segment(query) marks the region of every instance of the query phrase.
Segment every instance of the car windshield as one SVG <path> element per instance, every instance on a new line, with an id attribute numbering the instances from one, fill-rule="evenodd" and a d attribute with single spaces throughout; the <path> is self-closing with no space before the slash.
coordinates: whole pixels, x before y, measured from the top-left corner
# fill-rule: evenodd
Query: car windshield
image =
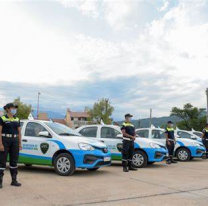
<path id="1" fill-rule="evenodd" d="M 56 134 L 64 136 L 82 136 L 79 133 L 72 129 L 64 125 L 57 123 L 51 122 L 47 122 L 46 125 L 52 129 Z"/>
<path id="2" fill-rule="evenodd" d="M 195 135 L 199 137 L 203 136 L 202 135 L 202 133 L 198 132 L 194 132 L 194 136 Z"/>

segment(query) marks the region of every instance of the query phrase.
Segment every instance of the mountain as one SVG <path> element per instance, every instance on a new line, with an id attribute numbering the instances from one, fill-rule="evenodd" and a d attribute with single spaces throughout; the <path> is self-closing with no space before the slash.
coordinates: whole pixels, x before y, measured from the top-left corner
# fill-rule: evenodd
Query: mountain
<path id="1" fill-rule="evenodd" d="M 172 121 L 176 124 L 178 122 L 182 120 L 178 117 L 174 116 L 168 116 L 166 117 L 152 118 L 152 124 L 156 127 L 163 126 L 167 124 L 167 122 L 171 120 Z M 150 118 L 146 118 L 144 119 L 136 120 L 132 120 L 133 125 L 134 123 L 135 128 L 145 128 L 150 126 Z M 120 125 L 124 122 L 122 121 L 121 121 L 116 122 Z"/>

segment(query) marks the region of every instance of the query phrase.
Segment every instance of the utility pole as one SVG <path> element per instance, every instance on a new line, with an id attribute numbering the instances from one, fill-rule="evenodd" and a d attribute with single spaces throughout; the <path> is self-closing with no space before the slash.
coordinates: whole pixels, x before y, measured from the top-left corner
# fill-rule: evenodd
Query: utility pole
<path id="1" fill-rule="evenodd" d="M 38 91 L 38 96 L 37 109 L 37 119 L 39 119 L 39 101 L 41 93 L 39 92 Z"/>
<path id="2" fill-rule="evenodd" d="M 152 122 L 152 109 L 150 107 L 150 122 L 149 123 L 151 128 Z"/>
<path id="3" fill-rule="evenodd" d="M 206 90 L 207 102 L 207 124 L 208 122 L 208 87 Z"/>

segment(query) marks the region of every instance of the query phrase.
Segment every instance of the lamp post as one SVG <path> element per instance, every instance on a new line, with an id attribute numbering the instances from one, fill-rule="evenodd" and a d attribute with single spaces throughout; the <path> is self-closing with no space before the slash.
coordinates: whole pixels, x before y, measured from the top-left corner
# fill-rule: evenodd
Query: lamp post
<path id="1" fill-rule="evenodd" d="M 38 96 L 37 109 L 37 119 L 39 119 L 39 102 L 41 93 L 39 92 L 38 91 Z"/>

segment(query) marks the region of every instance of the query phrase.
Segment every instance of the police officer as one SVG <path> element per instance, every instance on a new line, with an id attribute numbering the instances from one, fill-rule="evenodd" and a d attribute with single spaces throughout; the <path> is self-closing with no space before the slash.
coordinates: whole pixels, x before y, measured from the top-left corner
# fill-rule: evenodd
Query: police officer
<path id="1" fill-rule="evenodd" d="M 12 179 L 11 185 L 18 187 L 22 185 L 17 181 L 17 172 L 18 174 L 17 168 L 17 164 L 18 160 L 19 152 L 22 148 L 21 143 L 21 133 L 20 122 L 19 118 L 15 116 L 17 111 L 18 106 L 12 103 L 8 103 L 5 107 L 4 105 L 4 110 L 6 111 L 6 115 L 3 115 L 0 119 L 0 188 L 2 188 L 2 183 L 5 167 L 6 169 L 6 163 L 8 154 L 9 154 L 10 160 L 10 171 Z"/>
<path id="2" fill-rule="evenodd" d="M 137 170 L 137 169 L 132 167 L 132 160 L 134 149 L 134 142 L 136 135 L 134 126 L 131 122 L 131 118 L 134 117 L 130 114 L 126 114 L 125 117 L 125 121 L 122 125 L 121 130 L 123 134 L 123 143 L 122 156 L 122 160 L 123 170 L 124 172 L 128 172 L 130 170 Z"/>
<path id="3" fill-rule="evenodd" d="M 206 149 L 206 158 L 208 158 L 208 124 L 205 125 L 207 126 L 203 129 L 202 134 L 203 132 L 202 136 L 202 140 L 204 145 Z"/>
<path id="4" fill-rule="evenodd" d="M 177 162 L 173 160 L 173 155 L 174 151 L 175 143 L 176 142 L 174 133 L 173 122 L 171 121 L 166 122 L 168 123 L 168 125 L 165 132 L 166 138 L 166 146 L 168 150 L 169 156 L 167 160 L 166 161 L 167 164 L 176 163 L 177 163 Z"/>

